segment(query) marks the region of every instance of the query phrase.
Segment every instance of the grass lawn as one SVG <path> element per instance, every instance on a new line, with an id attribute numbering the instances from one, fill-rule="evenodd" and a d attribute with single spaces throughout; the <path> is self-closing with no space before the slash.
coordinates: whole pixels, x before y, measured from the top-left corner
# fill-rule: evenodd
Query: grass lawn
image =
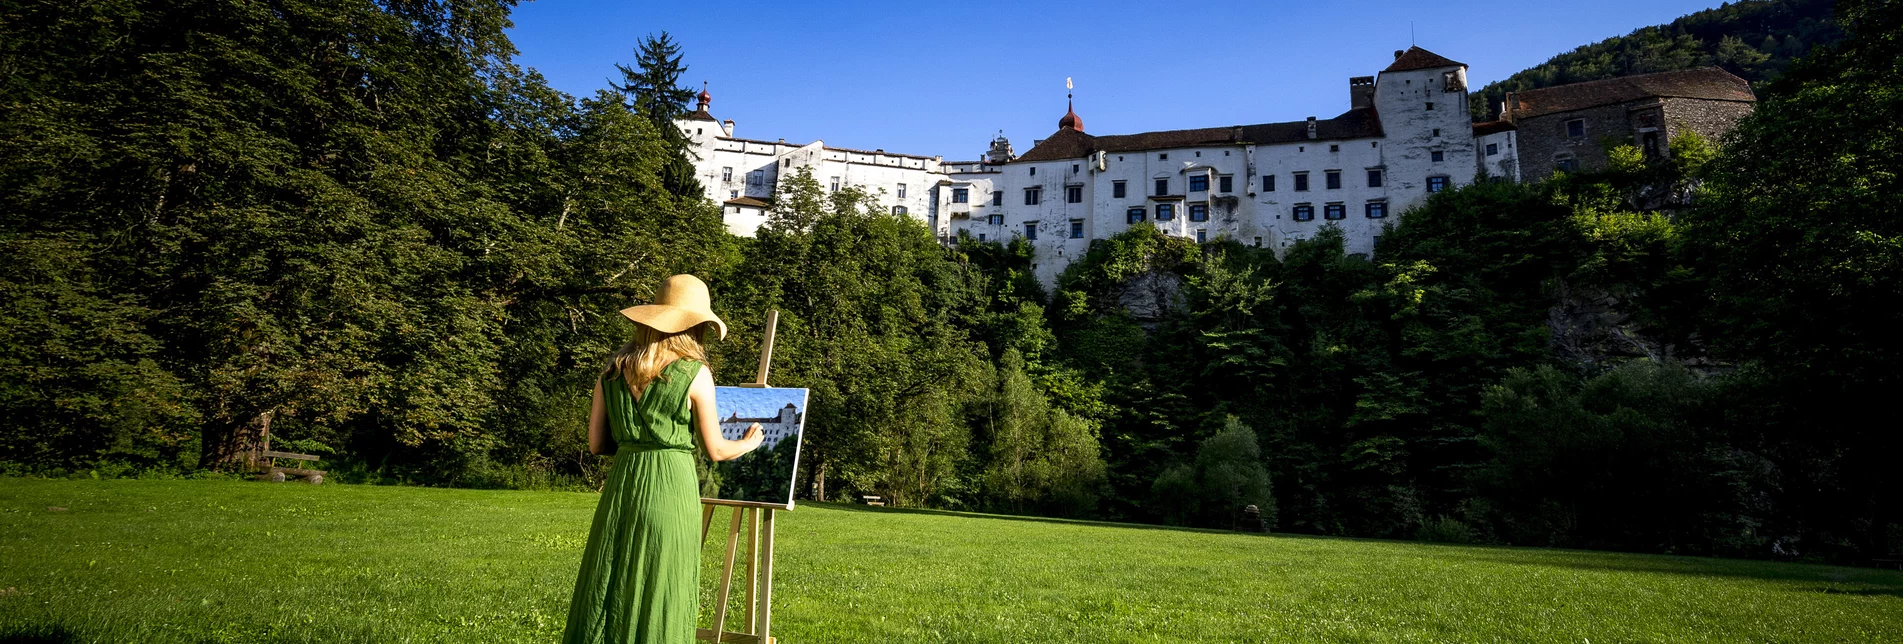
<path id="1" fill-rule="evenodd" d="M 774 633 L 786 642 L 1239 641 L 1448 642 L 1617 642 L 1654 641 L 1903 642 L 1903 572 L 1715 559 L 1272 535 L 1252 535 L 814 504 L 781 515 Z M 587 494 L 209 481 L 63 481 L 0 478 L 0 642 L 129 641 L 553 641 L 558 639 L 596 496 Z M 703 626 L 718 562 L 718 533 L 704 554 Z"/>

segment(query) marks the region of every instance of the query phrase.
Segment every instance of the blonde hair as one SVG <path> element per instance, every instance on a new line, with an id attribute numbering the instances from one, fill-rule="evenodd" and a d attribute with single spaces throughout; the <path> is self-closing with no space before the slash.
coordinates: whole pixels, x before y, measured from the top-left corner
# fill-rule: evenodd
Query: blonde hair
<path id="1" fill-rule="evenodd" d="M 633 396 L 638 400 L 649 383 L 661 376 L 664 369 L 677 359 L 690 359 L 705 363 L 706 357 L 701 341 L 706 324 L 697 325 L 680 333 L 664 333 L 637 321 L 633 338 L 613 354 L 602 376 L 618 373 L 626 382 Z"/>

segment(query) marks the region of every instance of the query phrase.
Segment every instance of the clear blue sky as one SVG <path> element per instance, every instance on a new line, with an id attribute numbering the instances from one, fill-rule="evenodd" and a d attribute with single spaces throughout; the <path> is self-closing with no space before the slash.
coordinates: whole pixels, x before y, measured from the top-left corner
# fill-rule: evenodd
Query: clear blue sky
<path id="1" fill-rule="evenodd" d="M 555 88 L 583 97 L 605 86 L 644 35 L 666 30 L 683 44 L 686 83 L 710 82 L 715 117 L 736 120 L 738 137 L 806 143 L 818 138 L 837 146 L 973 160 L 1001 128 L 1021 153 L 1053 131 L 1064 112 L 1064 79 L 1075 78 L 1078 113 L 1094 135 L 1332 117 L 1348 108 L 1347 78 L 1377 73 L 1412 36 L 1415 44 L 1467 64 L 1475 88 L 1573 48 L 1717 5 L 1716 0 L 1607 0 L 1599 2 L 1200 2 L 1196 3 L 886 2 L 849 3 L 544 0 L 519 6 L 510 35 L 520 52 L 518 62 L 541 71 Z"/>

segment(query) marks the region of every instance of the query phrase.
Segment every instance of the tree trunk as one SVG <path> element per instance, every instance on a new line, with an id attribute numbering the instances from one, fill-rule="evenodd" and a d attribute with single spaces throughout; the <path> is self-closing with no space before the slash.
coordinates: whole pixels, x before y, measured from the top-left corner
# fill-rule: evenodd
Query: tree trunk
<path id="1" fill-rule="evenodd" d="M 813 479 L 814 489 L 814 500 L 822 502 L 826 500 L 825 491 L 825 463 L 822 461 L 815 466 Z"/>
<path id="2" fill-rule="evenodd" d="M 209 430 L 204 434 L 201 444 L 201 467 L 220 470 L 251 469 L 256 467 L 257 454 L 262 448 L 276 411 L 265 411 L 245 422 L 231 423 Z"/>

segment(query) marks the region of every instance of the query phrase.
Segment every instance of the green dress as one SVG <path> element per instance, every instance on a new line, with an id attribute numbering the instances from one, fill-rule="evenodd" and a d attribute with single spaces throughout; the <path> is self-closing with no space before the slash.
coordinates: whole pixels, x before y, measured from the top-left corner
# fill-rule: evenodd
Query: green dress
<path id="1" fill-rule="evenodd" d="M 632 643 L 653 644 L 691 644 L 695 637 L 700 546 L 698 537 L 699 493 L 694 457 L 688 391 L 702 363 L 681 358 L 666 366 L 637 402 L 618 373 L 605 376 L 601 382 L 608 424 L 617 450 L 595 514 L 571 604 L 564 640 L 568 644 Z"/>

